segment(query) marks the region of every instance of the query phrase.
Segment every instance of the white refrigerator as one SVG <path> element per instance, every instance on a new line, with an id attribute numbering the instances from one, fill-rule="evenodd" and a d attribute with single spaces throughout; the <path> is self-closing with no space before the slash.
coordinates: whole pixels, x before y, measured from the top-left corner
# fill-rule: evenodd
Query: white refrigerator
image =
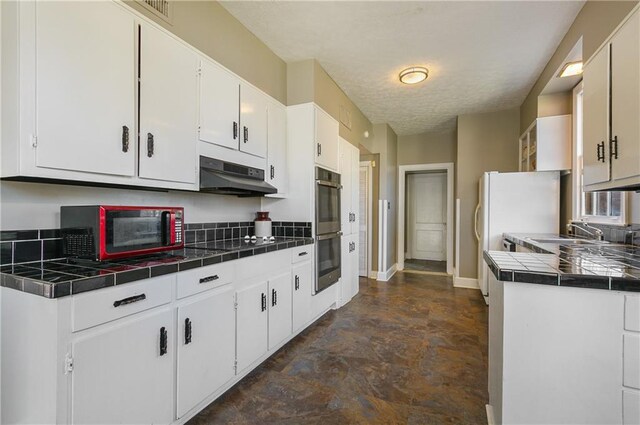
<path id="1" fill-rule="evenodd" d="M 479 184 L 479 202 L 475 211 L 475 235 L 478 241 L 478 283 L 488 305 L 489 300 L 488 283 L 490 271 L 483 258 L 483 250 L 502 250 L 502 233 L 558 233 L 559 229 L 560 203 L 560 177 L 559 172 L 523 172 L 511 173 L 485 172 L 481 178 Z"/>

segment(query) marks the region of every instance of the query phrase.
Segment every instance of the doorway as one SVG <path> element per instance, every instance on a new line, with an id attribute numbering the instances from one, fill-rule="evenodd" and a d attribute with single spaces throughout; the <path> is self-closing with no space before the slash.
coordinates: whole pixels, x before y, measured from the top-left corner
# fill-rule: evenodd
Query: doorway
<path id="1" fill-rule="evenodd" d="M 405 270 L 446 273 L 446 229 L 447 225 L 446 212 L 446 172 L 440 171 L 408 172 L 406 176 L 405 241 Z"/>
<path id="2" fill-rule="evenodd" d="M 371 241 L 372 231 L 372 209 L 370 204 L 372 197 L 373 186 L 372 175 L 372 163 L 369 161 L 361 161 L 359 169 L 359 215 L 360 219 L 359 224 L 359 276 L 366 277 L 370 277 L 372 266 L 371 262 L 372 254 L 372 245 Z"/>
<path id="3" fill-rule="evenodd" d="M 399 167 L 399 183 L 398 246 L 398 270 L 440 274 L 453 274 L 453 163 L 443 164 L 428 164 L 404 166 Z"/>

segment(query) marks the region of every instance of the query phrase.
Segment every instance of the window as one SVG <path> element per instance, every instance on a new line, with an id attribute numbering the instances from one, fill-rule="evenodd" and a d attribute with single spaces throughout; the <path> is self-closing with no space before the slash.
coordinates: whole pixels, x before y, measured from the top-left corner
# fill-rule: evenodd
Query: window
<path id="1" fill-rule="evenodd" d="M 583 112 L 583 97 L 582 82 L 573 90 L 573 143 L 574 147 L 573 152 L 573 168 L 572 172 L 573 198 L 572 219 L 599 223 L 620 224 L 625 224 L 625 203 L 626 197 L 624 192 L 583 192 L 582 188 L 583 148 L 582 126 Z"/>

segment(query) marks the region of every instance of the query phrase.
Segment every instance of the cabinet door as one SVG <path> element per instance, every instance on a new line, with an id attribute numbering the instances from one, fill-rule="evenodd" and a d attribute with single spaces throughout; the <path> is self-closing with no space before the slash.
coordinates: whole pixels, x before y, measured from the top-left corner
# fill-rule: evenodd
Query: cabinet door
<path id="1" fill-rule="evenodd" d="M 251 86 L 242 83 L 241 88 L 240 120 L 241 124 L 240 145 L 240 151 L 266 159 L 267 149 L 267 115 L 268 101 L 266 96 Z"/>
<path id="2" fill-rule="evenodd" d="M 285 194 L 288 189 L 288 175 L 287 132 L 286 109 L 283 105 L 271 103 L 268 110 L 268 168 L 266 174 L 267 178 L 265 180 L 275 187 L 280 195 Z"/>
<path id="3" fill-rule="evenodd" d="M 199 100 L 200 109 L 199 132 L 199 140 L 237 150 L 239 147 L 240 134 L 239 121 L 240 89 L 240 84 L 238 79 L 226 71 L 208 61 L 201 61 Z"/>
<path id="4" fill-rule="evenodd" d="M 177 384 L 177 418 L 182 416 L 234 377 L 235 347 L 235 296 L 233 288 L 228 285 L 212 291 L 205 297 L 178 308 L 178 348 L 177 359 L 178 365 Z"/>
<path id="5" fill-rule="evenodd" d="M 609 58 L 609 48 L 604 46 L 584 69 L 583 78 L 584 87 L 583 93 L 583 186 L 609 181 L 609 164 L 608 123 L 609 74 L 608 70 Z"/>
<path id="6" fill-rule="evenodd" d="M 173 310 L 164 310 L 139 320 L 116 326 L 105 326 L 105 331 L 80 339 L 73 343 L 74 368 L 72 374 L 72 422 L 76 424 L 109 423 L 152 423 L 159 424 L 172 422 L 173 416 L 174 327 Z"/>
<path id="7" fill-rule="evenodd" d="M 196 183 L 197 104 L 197 77 L 198 59 L 195 53 L 174 38 L 155 28 L 147 25 L 142 25 L 140 41 L 140 163 L 139 176 L 145 178 L 186 183 Z"/>
<path id="8" fill-rule="evenodd" d="M 296 332 L 309 322 L 312 318 L 310 314 L 311 310 L 311 299 L 313 292 L 313 270 L 311 261 L 297 264 L 293 267 L 292 273 L 293 285 L 293 331 Z"/>
<path id="9" fill-rule="evenodd" d="M 236 325 L 237 331 L 236 340 L 237 352 L 236 350 L 237 370 L 238 374 L 267 352 L 268 342 L 268 284 L 265 280 L 252 285 L 236 293 L 237 310 L 236 311 Z"/>
<path id="10" fill-rule="evenodd" d="M 640 13 L 636 12 L 619 30 L 612 39 L 611 44 L 611 124 L 612 132 L 611 137 L 614 141 L 611 150 L 612 155 L 611 162 L 612 180 L 621 179 L 640 175 L 640 111 Z M 617 143 L 617 158 L 616 153 L 615 139 Z"/>
<path id="11" fill-rule="evenodd" d="M 359 291 L 359 236 L 356 232 L 352 235 L 353 245 L 352 251 L 350 254 L 350 268 L 351 290 L 351 297 L 353 298 Z"/>
<path id="12" fill-rule="evenodd" d="M 352 214 L 352 207 L 351 203 L 352 197 L 352 172 L 351 168 L 352 160 L 352 152 L 350 143 L 345 140 L 340 138 L 340 165 L 339 169 L 342 187 L 341 193 L 341 231 L 346 235 L 351 234 Z"/>
<path id="13" fill-rule="evenodd" d="M 36 162 L 39 167 L 43 167 L 97 173 L 130 176 L 135 174 L 135 45 L 135 26 L 133 16 L 113 2 L 37 2 L 36 7 L 36 37 L 37 133 L 38 139 Z M 128 131 L 128 148 L 126 145 Z"/>
<path id="14" fill-rule="evenodd" d="M 292 334 L 292 301 L 291 272 L 288 271 L 269 280 L 269 349 L 272 349 Z"/>
<path id="15" fill-rule="evenodd" d="M 333 171 L 337 171 L 339 167 L 339 129 L 338 122 L 325 112 L 317 108 L 314 108 L 315 114 L 315 138 L 316 144 L 315 148 L 316 156 L 316 163 Z"/>
<path id="16" fill-rule="evenodd" d="M 341 262 L 340 295 L 341 301 L 340 305 L 344 305 L 350 301 L 352 297 L 352 284 L 351 280 L 352 268 L 351 260 L 352 254 L 351 250 L 353 246 L 353 235 L 342 236 Z"/>
<path id="17" fill-rule="evenodd" d="M 351 234 L 358 234 L 360 222 L 359 213 L 359 198 L 360 184 L 359 180 L 360 176 L 359 169 L 360 165 L 359 156 L 359 150 L 356 146 L 351 146 L 352 151 L 351 160 L 351 210 L 353 219 L 351 225 Z"/>

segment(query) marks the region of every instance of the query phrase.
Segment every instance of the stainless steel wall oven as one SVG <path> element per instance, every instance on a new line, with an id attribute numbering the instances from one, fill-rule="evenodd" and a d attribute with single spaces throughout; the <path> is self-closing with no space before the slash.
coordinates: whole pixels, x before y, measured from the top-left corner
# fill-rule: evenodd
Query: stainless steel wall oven
<path id="1" fill-rule="evenodd" d="M 316 231 L 316 278 L 315 289 L 316 293 L 329 287 L 338 281 L 341 276 L 341 249 L 340 200 L 341 193 L 340 174 L 316 167 L 315 227 Z"/>

